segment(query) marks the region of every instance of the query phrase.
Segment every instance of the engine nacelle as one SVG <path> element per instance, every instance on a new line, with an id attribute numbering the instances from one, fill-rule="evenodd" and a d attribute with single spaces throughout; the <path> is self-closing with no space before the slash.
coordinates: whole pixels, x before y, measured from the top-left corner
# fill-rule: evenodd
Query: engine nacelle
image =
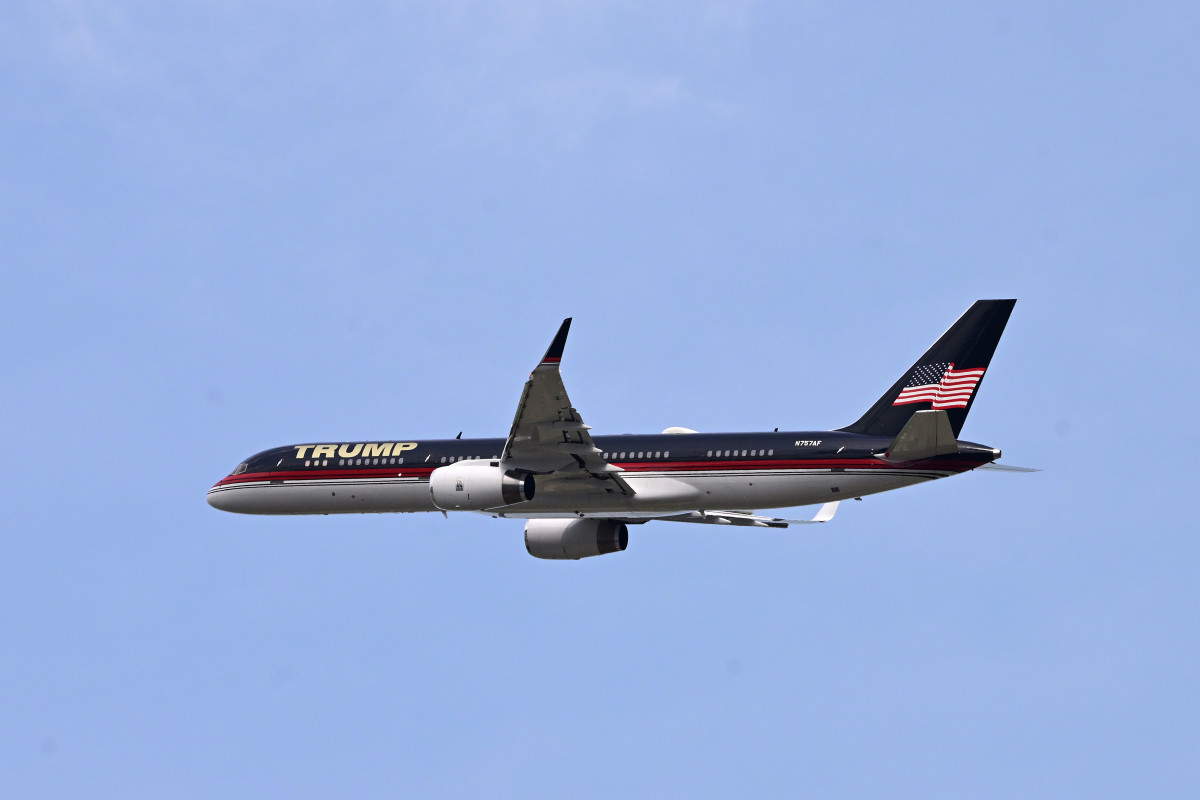
<path id="1" fill-rule="evenodd" d="M 592 519 L 536 519 L 528 522 L 525 528 L 525 540 L 527 551 L 533 556 L 545 559 L 573 560 L 625 550 L 628 543 L 628 529 L 626 524 L 612 520 Z"/>
<path id="2" fill-rule="evenodd" d="M 430 490 L 434 505 L 441 510 L 482 510 L 512 505 L 533 499 L 535 491 L 534 479 L 531 474 L 504 470 L 490 462 L 478 460 L 468 460 L 435 469 L 430 475 Z"/>

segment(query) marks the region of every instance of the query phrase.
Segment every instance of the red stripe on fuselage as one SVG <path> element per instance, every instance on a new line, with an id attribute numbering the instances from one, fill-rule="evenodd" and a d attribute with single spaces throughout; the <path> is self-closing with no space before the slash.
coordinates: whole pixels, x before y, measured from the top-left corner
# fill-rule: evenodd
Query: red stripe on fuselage
<path id="1" fill-rule="evenodd" d="M 405 468 L 393 467 L 386 469 L 314 469 L 249 473 L 228 476 L 217 483 L 217 486 L 229 485 L 241 483 L 273 480 L 364 479 L 426 477 L 433 471 L 433 467 L 417 467 Z"/>
<path id="2" fill-rule="evenodd" d="M 790 471 L 795 470 L 847 469 L 880 471 L 921 469 L 923 470 L 964 472 L 988 462 L 953 459 L 938 459 L 906 464 L 892 464 L 875 458 L 807 459 L 784 459 L 612 462 L 627 473 L 652 472 Z M 437 466 L 414 466 L 382 469 L 315 469 L 246 473 L 228 476 L 215 485 L 222 486 L 251 482 L 274 481 L 407 478 L 427 478 Z"/>
<path id="3" fill-rule="evenodd" d="M 631 473 L 642 471 L 706 471 L 761 470 L 830 469 L 870 469 L 874 470 L 911 469 L 912 465 L 906 466 L 886 462 L 873 458 L 851 458 L 835 459 L 814 458 L 785 460 L 775 459 L 745 460 L 712 460 L 681 462 L 634 462 L 613 464 Z M 966 462 L 959 460 L 938 459 L 920 462 L 920 467 L 936 470 L 954 470 L 965 471 L 986 462 Z"/>

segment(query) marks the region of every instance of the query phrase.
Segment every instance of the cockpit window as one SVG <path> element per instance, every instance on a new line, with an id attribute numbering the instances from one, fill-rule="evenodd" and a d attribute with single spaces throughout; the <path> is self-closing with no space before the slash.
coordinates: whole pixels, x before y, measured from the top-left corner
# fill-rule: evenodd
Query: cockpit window
<path id="1" fill-rule="evenodd" d="M 231 473 L 231 475 L 238 475 L 243 473 L 247 471 L 248 467 L 248 463 L 244 462 L 236 467 Z"/>

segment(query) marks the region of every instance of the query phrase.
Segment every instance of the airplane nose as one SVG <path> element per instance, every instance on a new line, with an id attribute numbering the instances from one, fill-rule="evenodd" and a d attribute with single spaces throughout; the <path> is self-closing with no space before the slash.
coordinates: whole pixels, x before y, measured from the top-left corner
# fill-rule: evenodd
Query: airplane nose
<path id="1" fill-rule="evenodd" d="M 222 490 L 219 484 L 209 489 L 206 496 L 207 503 L 214 508 L 223 511 L 235 511 L 234 504 L 231 497 L 232 492 L 226 490 Z"/>
<path id="2" fill-rule="evenodd" d="M 264 498 L 260 488 L 242 483 L 229 483 L 223 480 L 208 490 L 206 500 L 211 507 L 222 511 L 243 514 L 272 513 L 269 504 L 264 505 Z"/>
<path id="3" fill-rule="evenodd" d="M 207 503 L 211 506 L 220 510 L 223 510 L 219 494 L 216 490 L 216 486 L 208 490 L 206 497 Z"/>

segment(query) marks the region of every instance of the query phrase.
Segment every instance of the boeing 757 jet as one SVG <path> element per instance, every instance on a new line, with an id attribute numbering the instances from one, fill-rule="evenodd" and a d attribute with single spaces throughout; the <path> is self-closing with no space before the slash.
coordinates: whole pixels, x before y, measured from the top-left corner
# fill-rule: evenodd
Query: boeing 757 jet
<path id="1" fill-rule="evenodd" d="M 566 319 L 527 381 L 507 438 L 307 443 L 273 448 L 249 457 L 207 492 L 208 503 L 221 510 L 251 514 L 309 514 L 464 511 L 525 520 L 525 544 L 530 555 L 550 559 L 576 559 L 626 550 L 629 526 L 653 521 L 784 528 L 791 524 L 827 522 L 843 498 L 858 498 L 976 469 L 1000 458 L 1000 450 L 958 439 L 1016 300 L 977 300 L 855 423 L 832 431 L 705 433 L 671 427 L 656 435 L 595 436 L 569 399 L 559 369 L 571 321 Z M 795 520 L 763 515 L 747 509 L 774 509 L 819 504 L 812 519 Z"/>

